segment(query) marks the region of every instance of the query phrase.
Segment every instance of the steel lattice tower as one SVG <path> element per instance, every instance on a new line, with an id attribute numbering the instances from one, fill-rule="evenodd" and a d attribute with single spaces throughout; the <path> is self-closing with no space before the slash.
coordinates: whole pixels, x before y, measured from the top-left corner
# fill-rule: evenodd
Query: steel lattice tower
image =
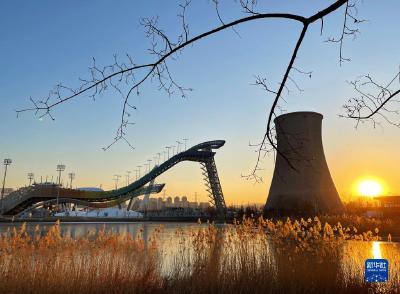
<path id="1" fill-rule="evenodd" d="M 215 162 L 214 157 L 209 158 L 205 161 L 201 163 L 202 167 L 203 174 L 206 187 L 206 190 L 209 194 L 210 201 L 213 203 L 217 210 L 219 216 L 224 216 L 226 211 L 226 206 L 219 178 Z"/>

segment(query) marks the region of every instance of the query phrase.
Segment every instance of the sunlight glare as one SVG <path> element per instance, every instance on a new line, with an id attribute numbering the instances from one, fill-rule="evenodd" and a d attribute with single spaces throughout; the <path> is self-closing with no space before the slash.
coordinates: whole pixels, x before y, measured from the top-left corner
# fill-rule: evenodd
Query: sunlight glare
<path id="1" fill-rule="evenodd" d="M 363 180 L 359 183 L 357 188 L 358 192 L 360 195 L 370 197 L 374 197 L 382 194 L 383 190 L 381 183 L 380 183 L 376 180 L 370 179 L 367 179 Z"/>
<path id="2" fill-rule="evenodd" d="M 381 251 L 380 247 L 380 243 L 375 241 L 373 241 L 372 244 L 372 250 L 373 258 L 376 259 L 382 259 Z"/>

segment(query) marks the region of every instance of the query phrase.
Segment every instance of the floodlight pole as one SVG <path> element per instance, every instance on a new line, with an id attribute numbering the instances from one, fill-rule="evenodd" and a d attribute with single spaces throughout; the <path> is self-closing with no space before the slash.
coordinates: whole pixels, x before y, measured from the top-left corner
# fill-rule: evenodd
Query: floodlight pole
<path id="1" fill-rule="evenodd" d="M 184 148 L 185 152 L 187 149 L 187 143 L 188 139 L 186 138 L 185 138 L 181 140 L 185 141 L 184 142 L 184 146 L 185 150 Z"/>
<path id="2" fill-rule="evenodd" d="M 115 187 L 115 189 L 118 189 L 118 184 L 119 178 L 122 176 L 120 175 L 114 175 Z"/>
<path id="3" fill-rule="evenodd" d="M 32 173 L 28 173 L 29 186 L 31 186 L 32 181 L 34 178 L 34 174 Z"/>
<path id="4" fill-rule="evenodd" d="M 127 181 L 126 186 L 128 186 L 130 182 L 130 175 L 131 171 L 127 171 L 126 174 L 126 179 Z"/>
<path id="5" fill-rule="evenodd" d="M 1 196 L 1 206 L 0 204 L 1 213 L 3 213 L 3 201 L 5 185 L 6 178 L 8 166 L 11 165 L 12 161 L 11 159 L 7 158 L 8 159 L 4 159 L 4 163 L 5 169 L 3 181 L 2 185 Z"/>
<path id="6" fill-rule="evenodd" d="M 57 195 L 57 199 L 56 204 L 58 209 L 59 202 L 59 198 L 61 182 L 61 172 L 64 171 L 66 166 L 62 164 L 58 164 L 56 169 L 58 172 L 59 173 L 58 178 L 58 184 Z"/>
<path id="7" fill-rule="evenodd" d="M 149 159 L 148 160 L 147 159 L 149 168 L 148 172 L 150 172 L 150 168 L 151 164 L 149 163 L 153 160 Z"/>
<path id="8" fill-rule="evenodd" d="M 156 167 L 158 163 L 158 160 L 157 162 L 158 157 L 156 156 L 153 157 L 154 161 L 154 167 Z"/>
<path id="9" fill-rule="evenodd" d="M 183 144 L 181 142 L 177 140 L 178 141 L 176 141 L 178 145 L 177 146 L 177 154 L 178 154 L 180 149 L 180 145 Z"/>
<path id="10" fill-rule="evenodd" d="M 70 189 L 72 189 L 72 182 L 75 177 L 75 173 L 72 172 L 68 174 L 70 181 Z"/>

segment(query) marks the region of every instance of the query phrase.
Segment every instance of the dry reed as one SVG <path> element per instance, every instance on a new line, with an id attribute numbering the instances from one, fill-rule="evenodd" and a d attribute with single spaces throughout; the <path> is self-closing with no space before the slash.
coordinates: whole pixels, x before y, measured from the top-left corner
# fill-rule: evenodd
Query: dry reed
<path id="1" fill-rule="evenodd" d="M 376 293 L 393 293 L 399 290 L 400 281 L 399 268 L 399 249 L 396 243 L 385 243 L 383 253 L 390 263 L 390 281 L 382 284 L 368 284 L 363 281 L 363 261 L 370 256 L 371 241 L 379 242 L 378 230 L 359 232 L 355 226 L 343 226 L 339 221 L 334 225 L 323 223 L 316 217 L 312 219 L 286 220 L 245 219 L 232 225 L 218 226 L 212 225 L 176 231 L 169 242 L 159 243 L 161 229 L 156 229 L 148 241 L 136 236 L 107 233 L 104 229 L 97 233 L 74 239 L 62 236 L 58 222 L 42 235 L 38 226 L 33 234 L 28 234 L 25 224 L 0 236 L 0 293 L 7 293 L 366 293 L 370 289 Z"/>

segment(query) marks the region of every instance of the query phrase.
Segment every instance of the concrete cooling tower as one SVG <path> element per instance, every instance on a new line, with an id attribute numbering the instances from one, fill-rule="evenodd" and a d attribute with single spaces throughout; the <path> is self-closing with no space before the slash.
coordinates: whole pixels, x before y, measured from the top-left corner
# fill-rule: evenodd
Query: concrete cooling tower
<path id="1" fill-rule="evenodd" d="M 276 127 L 277 139 L 277 147 L 279 151 L 277 154 L 275 168 L 271 185 L 267 201 L 265 207 L 265 214 L 270 215 L 295 214 L 302 213 L 338 213 L 343 212 L 344 208 L 330 174 L 323 150 L 322 137 L 322 115 L 314 112 L 294 112 L 278 116 L 274 121 Z M 287 161 L 294 166 L 296 170 L 292 169 Z"/>

